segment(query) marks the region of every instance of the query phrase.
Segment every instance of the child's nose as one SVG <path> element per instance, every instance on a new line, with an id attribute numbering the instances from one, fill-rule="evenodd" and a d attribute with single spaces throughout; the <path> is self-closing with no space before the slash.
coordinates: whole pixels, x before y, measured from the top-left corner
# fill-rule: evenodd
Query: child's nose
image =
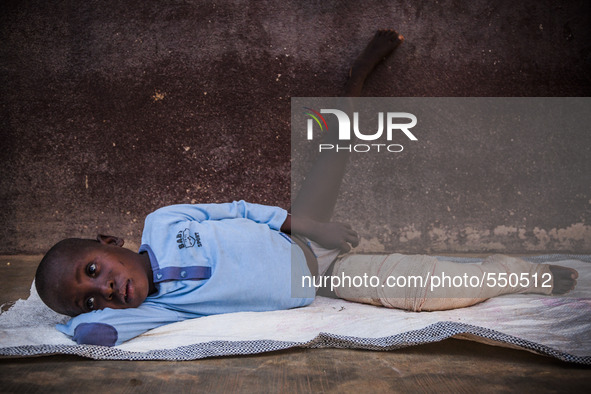
<path id="1" fill-rule="evenodd" d="M 109 301 L 112 299 L 114 291 L 114 281 L 112 280 L 107 280 L 101 290 L 103 295 L 105 299 Z"/>

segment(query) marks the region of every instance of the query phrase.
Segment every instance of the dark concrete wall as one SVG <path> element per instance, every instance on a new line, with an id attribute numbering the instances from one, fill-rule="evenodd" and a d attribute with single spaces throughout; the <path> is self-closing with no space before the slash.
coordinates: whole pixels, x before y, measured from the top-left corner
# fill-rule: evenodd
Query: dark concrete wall
<path id="1" fill-rule="evenodd" d="M 290 199 L 290 97 L 339 95 L 349 65 L 377 27 L 396 28 L 407 38 L 405 44 L 368 80 L 366 96 L 588 96 L 591 91 L 591 11 L 587 0 L 560 2 L 546 0 L 504 1 L 465 0 L 447 1 L 214 1 L 4 1 L 0 5 L 1 108 L 0 253 L 38 253 L 65 236 L 94 236 L 98 231 L 124 236 L 132 247 L 138 245 L 144 215 L 162 205 L 184 202 L 220 202 L 239 199 L 288 207 Z M 432 204 L 426 195 L 401 208 L 407 211 L 388 243 L 401 251 L 443 251 L 503 249 L 514 252 L 555 250 L 591 253 L 589 165 L 579 156 L 575 160 L 586 168 L 573 174 L 572 184 L 584 191 L 565 199 L 560 189 L 548 190 L 546 209 L 534 209 L 531 221 L 523 225 L 504 221 L 493 212 L 460 211 L 439 238 L 425 236 L 428 230 L 414 228 L 409 208 L 436 219 L 448 214 L 446 203 Z M 512 228 L 522 229 L 532 248 L 510 241 Z M 456 197 L 475 174 L 449 186 Z M 465 243 L 470 231 L 486 238 L 483 243 Z M 574 154 L 563 150 L 556 159 L 557 169 Z M 422 171 L 419 163 L 409 163 L 405 171 Z M 578 136 L 577 144 L 590 145 L 589 136 Z M 439 144 L 428 147 L 435 156 L 443 149 Z M 363 222 L 356 223 L 369 244 L 372 235 L 363 233 Z M 421 242 L 401 242 L 418 233 Z M 562 217 L 554 212 L 561 209 L 568 213 Z"/>

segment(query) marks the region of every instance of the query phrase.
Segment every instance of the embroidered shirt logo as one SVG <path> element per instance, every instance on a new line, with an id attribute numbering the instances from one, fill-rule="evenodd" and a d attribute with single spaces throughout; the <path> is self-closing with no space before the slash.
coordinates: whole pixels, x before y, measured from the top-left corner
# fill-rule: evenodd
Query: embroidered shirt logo
<path id="1" fill-rule="evenodd" d="M 191 235 L 190 231 L 187 227 L 184 231 L 179 231 L 176 237 L 177 239 L 178 248 L 181 249 L 195 246 L 202 247 L 200 239 L 199 233 L 196 232 Z"/>

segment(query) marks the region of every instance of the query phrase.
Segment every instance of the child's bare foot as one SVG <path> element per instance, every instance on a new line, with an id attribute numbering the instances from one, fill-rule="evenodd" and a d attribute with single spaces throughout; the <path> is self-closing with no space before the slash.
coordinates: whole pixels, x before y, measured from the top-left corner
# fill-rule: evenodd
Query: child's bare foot
<path id="1" fill-rule="evenodd" d="M 355 61 L 350 70 L 350 78 L 345 88 L 345 96 L 358 96 L 361 92 L 364 81 L 378 63 L 387 56 L 404 41 L 404 37 L 393 30 L 378 30 L 372 39 L 361 54 Z"/>
<path id="2" fill-rule="evenodd" d="M 576 280 L 578 277 L 578 272 L 573 269 L 561 266 L 553 265 L 549 265 L 549 268 L 552 274 L 553 281 L 553 285 L 552 294 L 558 295 L 567 293 L 575 288 L 576 284 Z"/>

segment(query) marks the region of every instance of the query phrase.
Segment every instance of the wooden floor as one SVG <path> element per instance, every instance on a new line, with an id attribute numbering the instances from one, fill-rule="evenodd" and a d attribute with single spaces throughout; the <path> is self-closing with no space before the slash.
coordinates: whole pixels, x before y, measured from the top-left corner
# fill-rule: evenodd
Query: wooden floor
<path id="1" fill-rule="evenodd" d="M 591 368 L 569 364 L 527 352 L 496 347 L 460 340 L 450 339 L 434 344 L 424 345 L 388 352 L 330 349 L 298 349 L 251 356 L 225 357 L 183 362 L 141 361 L 97 361 L 71 356 L 53 356 L 18 359 L 0 359 L 0 393 L 45 392 L 233 392 L 337 392 L 341 393 L 382 392 L 518 392 L 591 392 Z M 0 303 L 27 297 L 39 256 L 0 256 Z"/>

